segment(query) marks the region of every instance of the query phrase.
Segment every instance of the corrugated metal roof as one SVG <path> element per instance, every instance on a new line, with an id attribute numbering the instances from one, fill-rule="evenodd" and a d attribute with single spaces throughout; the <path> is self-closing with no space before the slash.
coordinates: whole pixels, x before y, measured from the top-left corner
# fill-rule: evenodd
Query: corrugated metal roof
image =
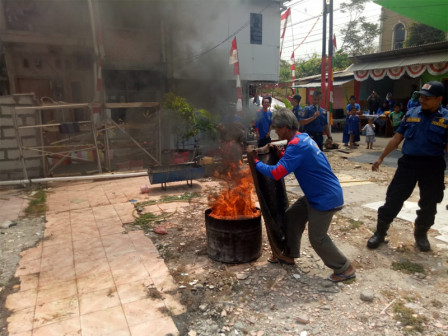
<path id="1" fill-rule="evenodd" d="M 296 86 L 292 86 L 292 88 L 312 88 L 321 87 L 321 83 L 319 82 L 311 82 L 311 83 L 295 85 Z M 339 80 L 335 80 L 333 83 L 333 86 L 340 86 L 349 82 L 353 80 L 353 78 L 349 79 Z"/>

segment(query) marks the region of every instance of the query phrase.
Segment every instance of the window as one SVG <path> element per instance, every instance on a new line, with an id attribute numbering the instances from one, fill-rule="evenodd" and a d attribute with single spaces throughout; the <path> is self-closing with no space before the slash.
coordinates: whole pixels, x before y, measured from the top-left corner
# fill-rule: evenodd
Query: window
<path id="1" fill-rule="evenodd" d="M 257 44 L 261 45 L 262 43 L 262 14 L 252 13 L 250 15 L 250 43 L 253 44 Z"/>
<path id="2" fill-rule="evenodd" d="M 398 23 L 394 28 L 393 35 L 393 49 L 399 49 L 403 48 L 403 43 L 405 39 L 405 28 L 403 24 L 402 23 Z"/>

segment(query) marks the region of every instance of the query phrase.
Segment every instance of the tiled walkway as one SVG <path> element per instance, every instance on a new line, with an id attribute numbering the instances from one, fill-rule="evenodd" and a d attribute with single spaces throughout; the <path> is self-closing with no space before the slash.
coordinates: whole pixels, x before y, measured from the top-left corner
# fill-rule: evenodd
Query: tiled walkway
<path id="1" fill-rule="evenodd" d="M 67 335 L 98 336 L 177 335 L 178 331 L 171 316 L 184 312 L 184 307 L 179 304 L 178 298 L 167 293 L 176 288 L 167 268 L 150 239 L 141 231 L 130 231 L 126 233 L 122 225 L 133 221 L 133 206 L 129 199 L 145 200 L 150 196 L 139 194 L 140 185 L 148 183 L 146 178 L 136 178 L 95 182 L 69 183 L 56 187 L 48 194 L 47 201 L 49 208 L 44 238 L 36 247 L 23 251 L 16 275 L 20 280 L 20 291 L 7 297 L 6 306 L 12 313 L 8 320 L 8 329 L 10 336 L 56 336 Z M 162 295 L 152 295 L 156 290 Z"/>

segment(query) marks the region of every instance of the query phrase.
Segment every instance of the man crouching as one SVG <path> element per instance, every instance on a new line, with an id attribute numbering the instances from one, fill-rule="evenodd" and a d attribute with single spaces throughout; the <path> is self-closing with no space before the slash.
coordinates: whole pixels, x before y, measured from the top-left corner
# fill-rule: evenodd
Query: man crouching
<path id="1" fill-rule="evenodd" d="M 333 269 L 333 274 L 329 275 L 329 280 L 337 282 L 355 278 L 355 269 L 350 262 L 334 244 L 328 234 L 329 226 L 335 212 L 343 208 L 343 192 L 337 177 L 335 176 L 327 159 L 314 140 L 307 133 L 298 133 L 298 121 L 292 112 L 287 109 L 280 109 L 273 114 L 272 125 L 280 139 L 289 141 L 283 154 L 277 147 L 277 155 L 282 159 L 275 165 L 267 165 L 256 159 L 256 167 L 257 171 L 267 176 L 278 180 L 290 173 L 294 173 L 305 195 L 299 199 L 286 210 L 284 231 L 286 236 L 285 249 L 281 255 L 274 255 L 270 258 L 270 262 L 278 262 L 288 264 L 294 264 L 294 258 L 300 257 L 300 241 L 307 222 L 310 242 L 313 248 L 323 261 L 327 267 Z"/>

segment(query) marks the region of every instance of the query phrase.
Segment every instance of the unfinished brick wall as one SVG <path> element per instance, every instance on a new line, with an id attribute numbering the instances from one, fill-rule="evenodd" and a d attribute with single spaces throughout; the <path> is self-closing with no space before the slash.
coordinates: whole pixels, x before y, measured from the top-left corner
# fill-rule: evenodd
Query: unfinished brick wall
<path id="1" fill-rule="evenodd" d="M 20 180 L 25 178 L 17 140 L 13 117 L 15 107 L 20 106 L 32 106 L 36 105 L 34 94 L 17 94 L 19 95 L 0 96 L 0 181 L 16 180 Z M 29 178 L 43 177 L 42 160 L 37 151 L 24 150 L 24 155 L 26 168 Z M 21 140 L 24 145 L 31 147 L 40 145 L 40 128 L 20 129 Z M 38 124 L 38 112 L 17 110 L 17 122 L 18 126 L 29 126 Z"/>

